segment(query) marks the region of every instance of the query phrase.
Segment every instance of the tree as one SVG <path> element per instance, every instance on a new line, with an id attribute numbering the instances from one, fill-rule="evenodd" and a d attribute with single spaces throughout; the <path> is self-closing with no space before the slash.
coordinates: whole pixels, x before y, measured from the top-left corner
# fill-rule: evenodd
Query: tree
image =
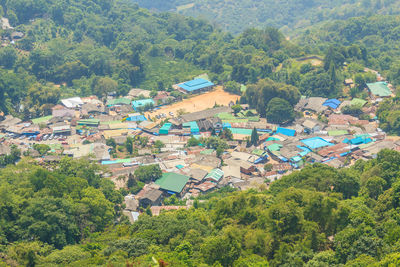
<path id="1" fill-rule="evenodd" d="M 12 69 L 15 64 L 18 58 L 17 52 L 16 51 L 13 47 L 10 46 L 0 49 L 0 65 L 8 69 Z"/>
<path id="2" fill-rule="evenodd" d="M 264 170 L 268 172 L 271 171 L 272 171 L 273 167 L 274 166 L 270 163 L 268 163 L 264 165 Z"/>
<path id="3" fill-rule="evenodd" d="M 264 79 L 259 81 L 255 84 L 250 84 L 247 89 L 243 97 L 242 97 L 251 107 L 256 109 L 259 114 L 265 118 L 266 112 L 265 106 L 274 98 L 280 98 L 285 100 L 290 103 L 289 106 L 293 106 L 298 103 L 300 98 L 300 94 L 299 90 L 295 87 L 287 84 L 277 83 L 268 79 Z"/>
<path id="4" fill-rule="evenodd" d="M 97 77 L 93 80 L 92 87 L 93 93 L 99 97 L 103 97 L 104 96 L 108 93 L 115 91 L 117 91 L 118 87 L 118 83 L 114 80 L 112 78 L 106 77 Z"/>
<path id="5" fill-rule="evenodd" d="M 157 164 L 152 164 L 154 165 L 141 166 L 136 169 L 134 173 L 135 178 L 143 182 L 148 183 L 146 182 L 154 181 L 158 179 L 162 176 L 162 172 L 160 166 Z"/>
<path id="6" fill-rule="evenodd" d="M 116 143 L 115 139 L 111 138 L 108 138 L 106 141 L 106 145 L 109 146 L 111 146 L 114 150 L 116 147 Z"/>
<path id="7" fill-rule="evenodd" d="M 237 104 L 231 107 L 235 115 L 236 116 L 242 109 L 241 105 Z"/>
<path id="8" fill-rule="evenodd" d="M 251 136 L 250 142 L 252 145 L 257 146 L 259 141 L 259 137 L 257 131 L 258 130 L 254 127 L 252 131 Z"/>
<path id="9" fill-rule="evenodd" d="M 233 136 L 232 131 L 228 128 L 224 128 L 220 133 L 219 137 L 222 139 L 228 140 L 229 141 L 233 140 Z"/>
<path id="10" fill-rule="evenodd" d="M 134 141 L 132 137 L 127 137 L 127 139 L 125 143 L 125 147 L 128 153 L 131 154 L 133 153 L 133 145 Z"/>
<path id="11" fill-rule="evenodd" d="M 339 171 L 334 180 L 334 191 L 342 193 L 345 198 L 350 198 L 353 196 L 357 196 L 360 186 L 359 179 L 353 171 L 345 169 Z"/>
<path id="12" fill-rule="evenodd" d="M 187 146 L 190 147 L 198 146 L 200 143 L 199 139 L 198 139 L 193 136 L 192 136 L 188 139 L 187 144 Z"/>
<path id="13" fill-rule="evenodd" d="M 34 144 L 33 147 L 40 155 L 40 156 L 44 156 L 47 152 L 51 150 L 51 149 L 48 145 L 44 144 Z"/>
<path id="14" fill-rule="evenodd" d="M 290 104 L 290 103 L 283 99 L 279 98 L 273 98 L 268 104 L 267 106 L 266 115 L 268 122 L 281 124 L 283 123 L 287 123 L 293 121 L 295 118 L 295 114 L 293 108 Z"/>
<path id="15" fill-rule="evenodd" d="M 236 94 L 241 95 L 241 85 L 238 83 L 234 81 L 229 81 L 225 83 L 224 88 L 225 91 Z"/>
<path id="16" fill-rule="evenodd" d="M 160 149 L 165 147 L 165 145 L 162 141 L 158 140 L 157 139 L 154 143 L 154 149 L 155 147 L 158 151 L 162 150 Z"/>
<path id="17" fill-rule="evenodd" d="M 383 178 L 376 176 L 368 179 L 363 189 L 362 188 L 362 192 L 364 192 L 371 198 L 377 200 L 380 194 L 381 195 L 383 193 L 386 182 Z"/>

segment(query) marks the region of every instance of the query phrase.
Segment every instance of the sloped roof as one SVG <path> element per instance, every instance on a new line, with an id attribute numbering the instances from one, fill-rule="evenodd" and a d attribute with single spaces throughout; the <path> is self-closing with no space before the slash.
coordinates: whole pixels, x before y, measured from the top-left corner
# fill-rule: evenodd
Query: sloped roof
<path id="1" fill-rule="evenodd" d="M 295 130 L 286 128 L 278 127 L 276 131 L 277 134 L 282 134 L 288 136 L 294 136 L 296 132 Z"/>
<path id="2" fill-rule="evenodd" d="M 181 88 L 186 91 L 191 92 L 205 88 L 212 86 L 214 86 L 214 83 L 202 78 L 198 78 L 200 79 L 196 79 L 189 81 L 183 83 L 178 85 Z"/>
<path id="3" fill-rule="evenodd" d="M 215 181 L 215 182 L 219 182 L 222 177 L 223 177 L 224 173 L 222 170 L 218 169 L 215 169 L 211 171 L 205 178 L 206 179 L 211 179 Z"/>
<path id="4" fill-rule="evenodd" d="M 333 144 L 327 141 L 320 137 L 315 137 L 307 139 L 300 141 L 311 149 L 317 149 L 322 147 L 329 146 L 333 145 Z"/>
<path id="5" fill-rule="evenodd" d="M 169 172 L 171 173 L 164 173 L 161 178 L 156 181 L 155 183 L 161 187 L 159 188 L 169 191 L 173 192 L 178 193 L 182 192 L 183 189 L 191 177 L 185 175 Z"/>
<path id="6" fill-rule="evenodd" d="M 390 96 L 392 93 L 385 82 L 378 82 L 374 83 L 367 83 L 367 86 L 371 92 L 373 94 L 377 96 L 384 97 Z"/>
<path id="7" fill-rule="evenodd" d="M 62 98 L 61 103 L 68 108 L 74 108 L 82 106 L 84 104 L 81 98 L 79 97 L 71 97 L 73 98 L 63 99 Z"/>

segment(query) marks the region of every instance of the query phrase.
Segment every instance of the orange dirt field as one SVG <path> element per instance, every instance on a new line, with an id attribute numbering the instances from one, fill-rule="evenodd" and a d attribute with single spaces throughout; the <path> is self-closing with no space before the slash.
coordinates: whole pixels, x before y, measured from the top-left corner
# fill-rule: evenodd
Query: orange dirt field
<path id="1" fill-rule="evenodd" d="M 226 106 L 232 101 L 235 102 L 240 98 L 240 96 L 228 93 L 223 90 L 221 86 L 217 86 L 213 91 L 207 92 L 184 100 L 161 108 L 158 110 L 151 112 L 146 112 L 145 115 L 146 117 L 150 116 L 152 118 L 159 114 L 166 113 L 167 117 L 171 117 L 169 113 L 170 112 L 174 113 L 174 116 L 177 116 L 178 110 L 184 110 L 186 113 L 200 111 L 214 107 L 215 103 Z"/>

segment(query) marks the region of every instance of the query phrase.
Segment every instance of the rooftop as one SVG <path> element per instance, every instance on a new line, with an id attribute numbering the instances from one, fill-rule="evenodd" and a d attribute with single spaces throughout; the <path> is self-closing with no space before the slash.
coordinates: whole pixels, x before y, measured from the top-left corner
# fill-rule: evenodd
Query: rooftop
<path id="1" fill-rule="evenodd" d="M 122 105 L 130 105 L 131 101 L 130 99 L 126 98 L 118 98 L 116 99 L 109 99 L 107 102 L 107 106 Z"/>
<path id="2" fill-rule="evenodd" d="M 383 97 L 387 97 L 391 95 L 392 93 L 390 89 L 388 87 L 386 82 L 377 82 L 375 83 L 367 83 L 367 86 L 373 95 Z"/>
<path id="3" fill-rule="evenodd" d="M 214 83 L 202 78 L 198 78 L 200 79 L 196 79 L 179 84 L 179 87 L 186 91 L 191 92 L 205 88 L 212 86 L 214 86 Z"/>
<path id="4" fill-rule="evenodd" d="M 134 109 L 141 107 L 143 107 L 147 105 L 155 105 L 155 103 L 153 99 L 141 99 L 143 100 L 138 100 L 132 101 L 132 105 Z"/>
<path id="5" fill-rule="evenodd" d="M 161 178 L 156 181 L 155 183 L 161 187 L 159 188 L 176 193 L 180 193 L 183 189 L 191 177 L 176 173 L 169 172 L 171 173 L 164 173 Z"/>
<path id="6" fill-rule="evenodd" d="M 311 149 L 317 149 L 319 148 L 333 145 L 333 144 L 320 137 L 315 137 L 307 139 L 300 141 Z"/>

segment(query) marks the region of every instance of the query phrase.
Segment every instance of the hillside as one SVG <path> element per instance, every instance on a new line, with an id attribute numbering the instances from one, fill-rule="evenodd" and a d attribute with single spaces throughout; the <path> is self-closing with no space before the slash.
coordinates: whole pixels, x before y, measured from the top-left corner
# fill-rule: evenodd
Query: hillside
<path id="1" fill-rule="evenodd" d="M 166 1 L 158 0 L 154 1 L 142 0 L 134 0 L 141 6 L 157 11 L 172 11 L 191 16 L 197 17 L 206 18 L 214 22 L 222 28 L 236 34 L 241 32 L 249 27 L 258 27 L 269 26 L 280 28 L 285 34 L 320 22 L 334 20 L 345 20 L 349 18 L 374 14 L 399 14 L 400 10 L 399 2 L 393 1 L 371 0 L 358 0 L 354 1 L 344 0 L 331 1 L 325 0 L 303 0 L 297 1 L 287 0 L 283 1 L 273 0 L 265 0 L 261 1 L 247 0 L 240 1 L 230 0 L 176 0 Z"/>
<path id="2" fill-rule="evenodd" d="M 68 5 L 61 1 L 33 1 L 23 0 L 16 2 L 7 2 L 2 4 L 1 14 L 8 18 L 13 28 L 0 30 L 3 46 L 0 50 L 0 78 L 2 85 L 0 94 L 4 100 L 0 102 L 0 108 L 4 113 L 22 114 L 36 116 L 47 115 L 52 104 L 56 104 L 60 98 L 78 95 L 84 96 L 93 95 L 104 97 L 107 93 L 116 91 L 118 95 L 124 95 L 133 87 L 144 87 L 151 90 L 163 90 L 178 82 L 190 79 L 197 75 L 207 72 L 215 83 L 222 83 L 232 79 L 240 83 L 254 82 L 258 79 L 270 76 L 273 68 L 289 57 L 296 57 L 302 55 L 301 49 L 288 42 L 277 30 L 270 28 L 259 30 L 251 29 L 236 37 L 216 29 L 211 25 L 204 21 L 173 14 L 152 14 L 127 0 L 105 1 L 71 1 Z"/>
<path id="3" fill-rule="evenodd" d="M 126 262 L 137 266 L 328 266 L 398 266 L 400 259 L 398 251 L 400 225 L 398 217 L 400 183 L 399 178 L 400 156 L 398 152 L 386 150 L 379 153 L 377 159 L 357 162 L 352 168 L 337 169 L 321 164 L 310 165 L 271 184 L 270 191 L 265 189 L 235 192 L 227 188 L 195 200 L 192 208 L 175 211 L 165 212 L 158 216 L 141 215 L 138 221 L 131 225 L 124 220 L 113 225 L 120 211 L 121 193 L 114 190 L 111 184 L 95 175 L 96 167 L 84 161 L 76 162 L 64 158 L 60 167 L 50 172 L 27 161 L 0 170 L 0 196 L 2 200 L 0 206 L 0 263 L 9 266 L 125 266 Z M 8 178 L 18 172 L 18 180 Z M 85 166 L 89 167 L 87 172 L 81 170 Z"/>
<path id="4" fill-rule="evenodd" d="M 335 21 L 324 23 L 308 28 L 298 35 L 294 42 L 304 47 L 308 47 L 315 52 L 326 50 L 330 46 L 358 46 L 368 51 L 369 56 L 366 64 L 370 67 L 382 71 L 394 84 L 399 84 L 398 76 L 400 48 L 398 42 L 400 16 L 395 15 L 389 16 L 374 15 L 372 16 L 354 18 L 344 21 Z"/>

